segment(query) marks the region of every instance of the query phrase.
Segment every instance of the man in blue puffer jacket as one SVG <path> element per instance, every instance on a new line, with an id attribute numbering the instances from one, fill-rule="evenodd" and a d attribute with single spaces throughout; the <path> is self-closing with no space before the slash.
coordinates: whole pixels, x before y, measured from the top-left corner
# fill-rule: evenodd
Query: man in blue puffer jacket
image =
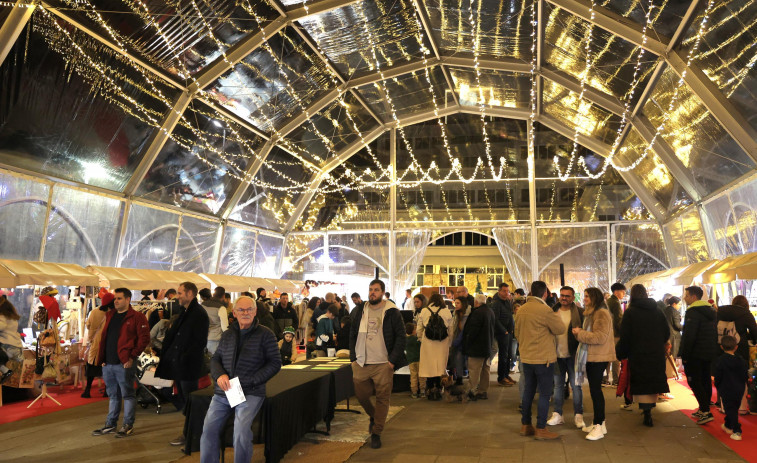
<path id="1" fill-rule="evenodd" d="M 201 463 L 218 462 L 220 457 L 220 442 L 222 429 L 229 415 L 234 414 L 234 463 L 251 462 L 253 452 L 251 423 L 264 402 L 266 390 L 266 382 L 281 370 L 281 359 L 276 338 L 272 331 L 265 327 L 259 325 L 255 318 L 257 306 L 255 301 L 250 297 L 242 296 L 235 302 L 234 313 L 237 323 L 232 324 L 222 335 L 219 345 L 211 360 L 211 375 L 216 382 L 215 393 L 204 422 L 201 444 Z M 231 388 L 230 380 L 235 377 L 239 378 L 246 400 L 232 408 L 229 404 L 225 392 Z"/>

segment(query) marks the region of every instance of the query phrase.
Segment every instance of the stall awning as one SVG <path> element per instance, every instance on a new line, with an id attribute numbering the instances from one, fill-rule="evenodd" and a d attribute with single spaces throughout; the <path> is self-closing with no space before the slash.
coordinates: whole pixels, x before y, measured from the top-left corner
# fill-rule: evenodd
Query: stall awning
<path id="1" fill-rule="evenodd" d="M 629 291 L 631 287 L 636 284 L 641 284 L 645 286 L 645 287 L 649 287 L 652 281 L 657 277 L 667 271 L 660 271 L 638 276 L 630 280 L 626 285 Z"/>
<path id="2" fill-rule="evenodd" d="M 704 273 L 702 279 L 704 283 L 708 284 L 727 283 L 738 279 L 745 280 L 757 279 L 757 252 L 743 255 L 727 257 L 716 264 Z"/>
<path id="3" fill-rule="evenodd" d="M 717 263 L 719 260 L 710 260 L 701 262 L 694 263 L 687 266 L 673 278 L 673 285 L 680 286 L 687 286 L 692 284 L 696 278 L 702 275 L 706 271 Z"/>
<path id="4" fill-rule="evenodd" d="M 61 264 L 57 263 L 0 259 L 0 264 L 12 273 L 15 277 L 15 285 L 63 286 L 95 286 L 99 283 L 97 277 L 80 266 L 73 264 Z"/>
<path id="5" fill-rule="evenodd" d="M 297 285 L 288 280 L 276 279 L 268 279 L 275 288 L 279 290 L 279 292 L 295 293 L 299 293 L 299 289 Z"/>
<path id="6" fill-rule="evenodd" d="M 254 291 L 259 286 L 260 280 L 255 278 L 235 275 L 211 274 L 202 273 L 201 275 L 211 282 L 215 286 L 221 286 L 227 291 L 231 292 Z"/>
<path id="7" fill-rule="evenodd" d="M 158 270 L 88 266 L 87 269 L 99 279 L 99 286 L 113 288 L 123 287 L 131 289 L 176 289 L 180 283 L 189 281 L 196 284 L 199 289 L 210 286 L 208 282 L 198 274 L 187 272 L 177 272 Z"/>
<path id="8" fill-rule="evenodd" d="M 0 265 L 0 287 L 5 288 L 13 288 L 18 286 L 17 280 L 15 276 L 11 271 L 4 267 Z"/>

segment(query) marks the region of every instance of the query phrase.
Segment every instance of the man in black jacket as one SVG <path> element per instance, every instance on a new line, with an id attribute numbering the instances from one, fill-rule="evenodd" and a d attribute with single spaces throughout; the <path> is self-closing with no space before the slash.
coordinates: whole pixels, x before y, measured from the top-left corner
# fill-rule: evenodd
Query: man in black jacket
<path id="1" fill-rule="evenodd" d="M 273 316 L 280 329 L 280 333 L 288 326 L 292 326 L 296 333 L 299 321 L 296 310 L 293 307 L 289 299 L 288 293 L 282 293 L 280 297 L 279 302 L 274 309 Z M 281 338 L 283 338 L 283 334 L 280 334 Z"/>
<path id="2" fill-rule="evenodd" d="M 710 400 L 712 392 L 711 369 L 711 362 L 717 357 L 719 349 L 717 342 L 717 327 L 716 312 L 708 302 L 701 300 L 703 296 L 703 291 L 701 287 L 692 286 L 685 289 L 684 300 L 688 306 L 685 316 L 680 351 L 680 356 L 682 360 L 687 381 L 699 404 L 699 410 L 692 415 L 698 419 L 697 424 L 705 424 L 715 419 L 710 411 Z"/>
<path id="3" fill-rule="evenodd" d="M 196 298 L 198 291 L 197 286 L 190 282 L 184 282 L 178 287 L 177 296 L 178 301 L 181 306 L 181 314 L 166 333 L 163 343 L 160 362 L 156 370 L 155 376 L 160 378 L 174 380 L 178 393 L 170 398 L 177 410 L 183 410 L 190 393 L 198 389 L 198 379 L 207 374 L 204 355 L 209 331 L 209 319 L 206 311 L 199 303 Z M 171 441 L 171 445 L 178 446 L 185 444 L 183 435 Z"/>
<path id="4" fill-rule="evenodd" d="M 253 434 L 251 428 L 252 422 L 264 402 L 267 382 L 281 370 L 281 359 L 275 336 L 270 330 L 260 325 L 255 317 L 257 305 L 251 297 L 242 296 L 236 301 L 234 312 L 237 322 L 233 324 L 223 334 L 217 350 L 211 360 L 211 375 L 216 383 L 214 395 L 204 422 L 201 440 L 201 450 L 202 462 L 219 462 L 221 435 L 225 424 L 230 415 L 234 414 L 234 447 L 235 461 L 251 462 L 253 454 Z M 238 379 L 244 395 L 245 400 L 235 406 L 231 406 L 225 392 L 232 388 L 231 379 Z"/>
<path id="5" fill-rule="evenodd" d="M 380 435 L 384 427 L 388 413 L 393 382 L 393 371 L 407 364 L 405 355 L 406 335 L 404 323 L 402 316 L 395 304 L 389 300 L 384 300 L 385 286 L 383 281 L 376 279 L 369 284 L 369 299 L 367 303 L 354 309 L 351 315 L 352 321 L 349 344 L 355 394 L 358 400 L 370 418 L 371 447 L 375 449 L 381 447 Z M 375 391 L 376 400 L 375 406 L 370 399 Z"/>
<path id="6" fill-rule="evenodd" d="M 486 304 L 486 294 L 477 294 L 474 299 L 474 305 L 463 329 L 462 348 L 462 354 L 468 357 L 469 380 L 468 396 L 471 400 L 488 399 L 488 393 L 490 370 L 490 359 L 492 355 L 492 347 L 494 340 L 494 328 L 495 322 L 494 313 Z"/>
<path id="7" fill-rule="evenodd" d="M 517 383 L 510 376 L 510 367 L 512 360 L 512 343 L 514 328 L 514 322 L 512 310 L 512 300 L 508 283 L 501 283 L 498 292 L 494 296 L 492 300 L 492 310 L 495 320 L 495 336 L 498 347 L 498 357 L 497 380 L 499 385 L 509 387 Z"/>

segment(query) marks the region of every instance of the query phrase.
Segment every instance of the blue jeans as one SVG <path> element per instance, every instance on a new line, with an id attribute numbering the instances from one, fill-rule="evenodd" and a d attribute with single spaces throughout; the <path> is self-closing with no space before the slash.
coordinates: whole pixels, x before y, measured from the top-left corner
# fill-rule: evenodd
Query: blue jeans
<path id="1" fill-rule="evenodd" d="M 512 343 L 512 334 L 508 334 L 504 335 L 498 335 L 496 338 L 498 349 L 498 354 L 497 381 L 501 381 L 505 378 L 510 376 L 511 353 Z"/>
<path id="2" fill-rule="evenodd" d="M 214 354 L 220 342 L 220 340 L 208 340 L 207 343 L 206 347 L 211 356 Z"/>
<path id="3" fill-rule="evenodd" d="M 122 364 L 106 364 L 102 369 L 102 376 L 106 385 L 106 389 L 109 399 L 109 410 L 106 421 L 106 426 L 116 426 L 118 421 L 121 409 L 121 401 L 123 398 L 124 406 L 124 425 L 133 425 L 135 418 L 136 401 L 134 384 L 135 378 L 135 367 L 126 369 Z"/>
<path id="4" fill-rule="evenodd" d="M 523 374 L 524 378 L 521 382 L 525 381 L 523 401 L 522 404 L 522 425 L 528 425 L 532 424 L 532 415 L 531 408 L 538 387 L 539 399 L 537 409 L 537 428 L 544 429 L 546 425 L 549 408 L 549 404 L 553 388 L 554 374 L 554 364 L 527 364 L 523 363 Z"/>
<path id="5" fill-rule="evenodd" d="M 234 414 L 234 430 L 233 435 L 234 463 L 248 463 L 252 460 L 253 452 L 253 433 L 251 427 L 253 421 L 264 401 L 264 396 L 246 395 L 246 401 L 231 409 L 225 395 L 214 395 L 205 419 L 201 439 L 201 463 L 217 463 L 220 459 L 220 445 L 225 424 L 231 414 Z"/>
<path id="6" fill-rule="evenodd" d="M 572 392 L 574 414 L 583 414 L 582 395 L 582 387 L 575 384 L 574 358 L 571 357 L 567 358 L 557 358 L 557 370 L 560 372 L 556 374 L 554 380 L 554 393 L 553 397 L 554 405 L 554 411 L 562 415 L 563 409 L 565 386 L 565 376 L 567 373 Z"/>

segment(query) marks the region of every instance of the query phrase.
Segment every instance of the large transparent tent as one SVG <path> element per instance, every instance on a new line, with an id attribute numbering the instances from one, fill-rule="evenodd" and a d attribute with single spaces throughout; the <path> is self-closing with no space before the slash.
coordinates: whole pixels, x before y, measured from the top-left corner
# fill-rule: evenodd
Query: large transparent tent
<path id="1" fill-rule="evenodd" d="M 757 67 L 757 3 L 744 0 L 516 0 L 453 2 L 446 0 L 207 0 L 203 1 L 47 0 L 0 3 L 0 255 L 7 258 L 68 263 L 299 279 L 308 271 L 345 269 L 372 274 L 377 267 L 395 292 L 410 285 L 430 241 L 453 230 L 471 230 L 493 236 L 517 287 L 540 277 L 555 287 L 563 263 L 568 281 L 607 289 L 612 282 L 691 263 L 757 251 Z"/>

